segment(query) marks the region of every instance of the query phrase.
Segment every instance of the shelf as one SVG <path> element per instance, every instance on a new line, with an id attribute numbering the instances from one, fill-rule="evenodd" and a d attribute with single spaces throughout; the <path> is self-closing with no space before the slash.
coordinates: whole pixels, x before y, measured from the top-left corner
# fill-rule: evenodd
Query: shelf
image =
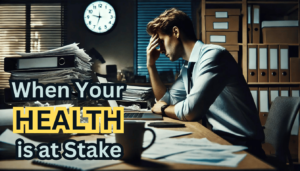
<path id="1" fill-rule="evenodd" d="M 281 43 L 264 43 L 266 44 L 262 43 L 247 43 L 247 45 L 282 45 L 295 46 L 299 46 L 299 44 L 295 44 Z"/>
<path id="2" fill-rule="evenodd" d="M 248 4 L 298 4 L 298 2 L 296 1 L 272 1 L 274 2 L 270 1 L 248 1 Z"/>
<path id="3" fill-rule="evenodd" d="M 244 44 L 242 43 L 233 44 L 219 43 L 211 43 L 213 44 L 223 46 L 241 46 Z"/>
<path id="4" fill-rule="evenodd" d="M 248 85 L 300 85 L 300 82 L 248 82 Z"/>
<path id="5" fill-rule="evenodd" d="M 240 1 L 206 1 L 206 4 L 242 4 L 242 2 Z"/>

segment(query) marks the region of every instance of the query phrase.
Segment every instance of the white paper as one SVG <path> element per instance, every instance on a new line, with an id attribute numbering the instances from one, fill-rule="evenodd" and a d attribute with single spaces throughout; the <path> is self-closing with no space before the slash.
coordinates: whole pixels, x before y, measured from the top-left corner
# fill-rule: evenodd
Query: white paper
<path id="1" fill-rule="evenodd" d="M 159 160 L 162 161 L 166 161 L 179 163 L 192 164 L 205 165 L 222 166 L 233 167 L 237 167 L 238 163 L 242 160 L 243 160 L 246 155 L 247 154 L 220 154 L 216 155 L 210 154 L 202 154 L 202 152 L 200 151 L 191 151 L 171 156 L 168 157 L 164 159 Z"/>
<path id="2" fill-rule="evenodd" d="M 257 90 L 252 90 L 250 91 L 254 100 L 256 107 L 257 109 L 257 101 L 258 99 Z"/>
<path id="3" fill-rule="evenodd" d="M 248 15 L 246 16 L 248 16 L 247 23 L 250 24 L 251 24 L 251 6 L 249 4 L 248 7 L 247 11 Z"/>
<path id="4" fill-rule="evenodd" d="M 289 97 L 289 91 L 287 90 L 281 90 L 281 96 L 284 97 Z"/>
<path id="5" fill-rule="evenodd" d="M 161 129 L 150 127 L 149 128 L 153 129 L 156 135 L 156 138 L 157 140 L 167 138 L 180 136 L 192 134 L 192 132 L 179 131 L 175 131 L 171 130 Z M 151 141 L 153 136 L 151 132 L 150 131 L 146 131 L 144 135 L 144 140 L 145 142 L 150 141 Z"/>
<path id="6" fill-rule="evenodd" d="M 215 12 L 215 17 L 218 18 L 228 18 L 228 12 L 224 11 L 225 12 Z"/>
<path id="7" fill-rule="evenodd" d="M 0 142 L 12 145 L 15 145 L 15 141 L 19 138 L 23 139 L 24 143 L 30 143 L 34 145 L 34 146 L 38 146 L 41 142 L 37 142 L 29 139 L 19 134 L 13 133 L 11 130 L 7 129 L 0 135 Z"/>
<path id="8" fill-rule="evenodd" d="M 288 64 L 289 63 L 288 60 L 288 49 L 280 49 L 280 68 L 283 69 L 289 69 Z"/>
<path id="9" fill-rule="evenodd" d="M 213 29 L 228 29 L 229 25 L 228 27 L 229 23 L 227 22 L 213 22 Z"/>
<path id="10" fill-rule="evenodd" d="M 260 62 L 259 68 L 262 69 L 268 69 L 267 66 L 267 48 L 259 48 L 259 62 L 260 60 L 259 64 Z"/>
<path id="11" fill-rule="evenodd" d="M 254 8 L 254 12 L 253 23 L 255 24 L 259 24 L 259 10 L 261 9 L 257 8 Z"/>
<path id="12" fill-rule="evenodd" d="M 268 103 L 268 91 L 266 90 L 261 90 L 260 93 L 260 112 L 269 112 Z"/>
<path id="13" fill-rule="evenodd" d="M 278 69 L 278 50 L 276 49 L 270 49 L 270 69 Z"/>
<path id="14" fill-rule="evenodd" d="M 279 91 L 277 90 L 272 90 L 270 91 L 271 95 L 270 93 L 271 99 L 270 99 L 272 103 L 275 99 L 275 98 L 279 96 Z"/>
<path id="15" fill-rule="evenodd" d="M 226 43 L 226 36 L 224 35 L 210 35 L 210 42 L 213 43 Z"/>
<path id="16" fill-rule="evenodd" d="M 249 59 L 248 63 L 249 69 L 257 69 L 257 55 L 256 48 L 249 48 Z"/>

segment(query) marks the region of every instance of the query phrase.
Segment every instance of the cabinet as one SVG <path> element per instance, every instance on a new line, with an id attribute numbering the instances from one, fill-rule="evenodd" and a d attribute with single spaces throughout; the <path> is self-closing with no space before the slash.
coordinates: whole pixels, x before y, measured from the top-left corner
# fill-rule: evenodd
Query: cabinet
<path id="1" fill-rule="evenodd" d="M 208 28 L 205 24 L 207 23 L 206 11 L 215 8 L 221 9 L 224 8 L 231 8 L 240 9 L 241 13 L 239 20 L 238 42 L 229 44 L 219 44 L 222 46 L 239 46 L 238 57 L 238 62 L 242 69 L 244 77 L 248 84 L 250 88 L 258 88 L 269 88 L 269 90 L 277 87 L 286 88 L 291 88 L 288 90 L 296 89 L 300 89 L 300 82 L 257 82 L 249 81 L 248 66 L 248 47 L 261 47 L 286 46 L 294 52 L 292 57 L 300 58 L 300 22 L 299 24 L 300 14 L 299 9 L 300 7 L 299 0 L 201 0 L 200 4 L 197 10 L 197 18 L 196 16 L 197 24 L 197 38 L 207 43 L 208 37 L 207 33 L 211 30 L 205 30 Z M 257 43 L 248 43 L 252 35 L 248 31 L 248 5 L 255 6 L 259 6 L 260 10 L 260 22 L 266 20 L 298 20 L 298 27 L 294 39 L 298 40 L 297 43 L 263 43 L 262 29 L 260 34 L 260 38 Z M 300 143 L 298 143 L 298 159 L 300 162 Z M 300 142 L 300 136 L 298 136 L 298 142 Z M 260 24 L 259 29 L 262 28 Z"/>

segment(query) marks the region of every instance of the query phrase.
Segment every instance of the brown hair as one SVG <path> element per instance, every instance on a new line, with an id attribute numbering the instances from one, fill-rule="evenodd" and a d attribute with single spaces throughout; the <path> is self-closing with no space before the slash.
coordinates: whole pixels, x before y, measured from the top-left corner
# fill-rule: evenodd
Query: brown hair
<path id="1" fill-rule="evenodd" d="M 182 11 L 175 8 L 171 8 L 164 11 L 164 12 L 154 19 L 147 24 L 147 33 L 150 35 L 156 34 L 157 31 L 161 31 L 164 34 L 171 35 L 173 27 L 176 26 L 179 28 L 180 32 L 184 34 L 187 38 L 192 39 L 196 39 L 196 37 L 194 31 L 192 22 L 188 15 Z"/>

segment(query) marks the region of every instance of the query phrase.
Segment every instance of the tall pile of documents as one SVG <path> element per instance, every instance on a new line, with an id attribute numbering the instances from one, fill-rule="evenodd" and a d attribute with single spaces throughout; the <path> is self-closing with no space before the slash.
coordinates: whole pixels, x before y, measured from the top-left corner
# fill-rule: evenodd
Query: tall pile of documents
<path id="1" fill-rule="evenodd" d="M 68 45 L 54 49 L 42 52 L 28 53 L 24 53 L 16 52 L 23 57 L 35 57 L 39 58 L 44 57 L 51 57 L 56 56 L 54 57 L 68 56 L 73 55 L 75 58 L 75 62 L 74 66 L 62 68 L 57 68 L 50 70 L 45 66 L 45 69 L 33 70 L 21 70 L 11 71 L 11 79 L 19 80 L 38 79 L 40 83 L 45 83 L 43 84 L 52 83 L 72 83 L 70 79 L 90 80 L 91 78 L 91 71 L 92 62 L 90 62 L 91 58 L 88 54 L 85 53 L 83 49 L 79 49 L 78 44 L 75 43 Z"/>

